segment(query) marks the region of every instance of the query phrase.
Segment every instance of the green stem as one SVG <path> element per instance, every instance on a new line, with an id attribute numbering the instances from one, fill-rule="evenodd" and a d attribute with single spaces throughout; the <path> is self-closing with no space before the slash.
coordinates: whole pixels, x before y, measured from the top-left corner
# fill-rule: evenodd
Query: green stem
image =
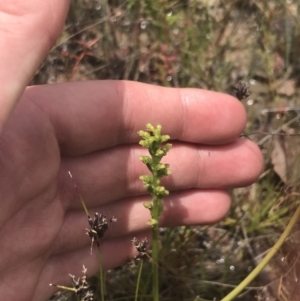
<path id="1" fill-rule="evenodd" d="M 152 261 L 153 259 L 152 268 L 152 273 L 153 277 L 152 279 L 153 283 L 152 288 L 153 292 L 153 300 L 155 301 L 159 301 L 159 273 L 158 269 L 159 241 L 159 227 L 158 223 L 153 225 L 152 230 Z M 154 195 L 153 198 L 153 205 L 152 218 L 156 220 L 157 222 L 159 219 L 159 210 L 160 202 L 163 202 L 158 197 Z M 157 173 L 154 169 L 153 174 L 153 179 L 154 187 L 158 186 L 160 183 L 160 181 L 157 175 Z M 159 162 L 153 161 L 156 166 Z"/>
<path id="2" fill-rule="evenodd" d="M 142 269 L 143 265 L 143 260 L 141 260 L 139 267 L 137 282 L 137 284 L 135 294 L 135 301 L 139 300 L 138 299 L 138 294 L 140 282 Z"/>
<path id="3" fill-rule="evenodd" d="M 104 295 L 105 295 L 104 286 L 104 277 L 103 273 L 102 258 L 100 249 L 98 249 L 99 261 L 99 268 L 100 266 L 99 273 L 100 288 L 101 292 L 101 301 L 104 301 L 105 300 Z"/>
<path id="4" fill-rule="evenodd" d="M 246 286 L 255 279 L 255 278 L 263 269 L 277 252 L 283 244 L 287 238 L 298 219 L 299 219 L 300 215 L 300 206 L 299 206 L 288 224 L 286 228 L 280 237 L 272 248 L 264 258 L 250 274 L 231 292 L 220 301 L 230 301 L 237 297 L 240 292 L 245 289 Z"/>
<path id="5" fill-rule="evenodd" d="M 153 275 L 152 279 L 153 283 L 152 287 L 153 291 L 153 299 L 154 301 L 158 301 L 159 299 L 159 280 L 158 261 L 158 247 L 159 237 L 158 225 L 154 225 L 152 229 L 152 235 L 153 239 L 152 246 L 152 261 L 153 259 L 152 268 L 152 275 Z"/>

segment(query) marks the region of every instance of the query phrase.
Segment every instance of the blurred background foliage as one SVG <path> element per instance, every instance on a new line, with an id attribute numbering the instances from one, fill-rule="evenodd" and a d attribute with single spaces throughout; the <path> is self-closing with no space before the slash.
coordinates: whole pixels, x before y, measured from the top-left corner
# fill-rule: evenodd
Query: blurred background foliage
<path id="1" fill-rule="evenodd" d="M 232 190 L 233 205 L 227 217 L 217 225 L 202 227 L 184 227 L 161 230 L 163 248 L 161 252 L 161 300 L 196 300 L 220 300 L 251 271 L 279 237 L 299 202 L 299 132 L 300 35 L 300 1 L 294 0 L 168 0 L 73 0 L 64 30 L 33 80 L 31 84 L 48 84 L 82 80 L 109 79 L 125 79 L 172 87 L 193 87 L 218 91 L 233 94 L 233 88 L 240 79 L 249 83 L 251 95 L 243 101 L 249 117 L 244 135 L 258 143 L 265 157 L 265 169 L 258 181 L 249 187 Z M 276 300 L 289 301 L 300 300 L 300 289 L 298 278 L 300 273 L 299 258 L 300 235 L 298 226 L 277 255 L 259 277 L 243 293 L 239 300 Z M 137 267 L 131 263 L 107 273 L 106 300 L 134 300 Z M 140 300 L 151 300 L 150 264 L 145 263 L 140 290 Z M 72 300 L 65 294 L 58 294 L 50 300 Z"/>

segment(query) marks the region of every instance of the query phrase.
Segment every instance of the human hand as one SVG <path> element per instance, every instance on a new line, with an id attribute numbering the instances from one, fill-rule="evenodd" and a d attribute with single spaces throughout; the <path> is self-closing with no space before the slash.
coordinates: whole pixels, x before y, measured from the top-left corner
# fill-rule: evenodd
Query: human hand
<path id="1" fill-rule="evenodd" d="M 165 201 L 165 209 L 161 222 L 163 226 L 213 223 L 225 215 L 230 205 L 230 198 L 226 190 L 231 187 L 247 185 L 256 179 L 261 169 L 262 157 L 257 147 L 251 141 L 238 138 L 246 123 L 246 116 L 242 105 L 230 96 L 213 92 L 191 89 L 178 89 L 164 88 L 131 82 L 113 81 L 95 81 L 31 87 L 27 89 L 4 128 L 0 142 L 1 181 L 0 186 L 2 207 L 1 214 L 0 268 L 1 274 L 0 293 L 4 300 L 43 300 L 53 292 L 53 288 L 47 286 L 50 282 L 69 283 L 68 273 L 79 274 L 84 263 L 91 275 L 97 270 L 97 251 L 90 256 L 90 240 L 84 233 L 88 224 L 77 193 L 68 174 L 71 170 L 78 189 L 91 213 L 97 212 L 118 218 L 118 223 L 113 223 L 101 242 L 104 268 L 110 268 L 119 265 L 134 254 L 130 239 L 148 229 L 149 211 L 143 207 L 143 202 L 149 199 L 138 176 L 147 171 L 137 157 L 146 151 L 138 146 L 138 130 L 144 128 L 146 122 L 162 124 L 164 132 L 173 138 L 173 147 L 164 160 L 170 164 L 172 175 L 166 178 L 164 183 L 171 194 Z"/>
<path id="2" fill-rule="evenodd" d="M 193 89 L 170 89 L 130 82 L 116 81 L 94 81 L 32 87 L 27 88 L 3 129 L 0 140 L 0 185 L 2 208 L 0 215 L 0 295 L 4 300 L 33 301 L 44 300 L 54 292 L 48 283 L 70 284 L 69 273 L 80 275 L 83 263 L 90 275 L 96 272 L 98 265 L 97 251 L 90 256 L 90 240 L 85 234 L 87 219 L 81 206 L 78 194 L 67 172 L 72 172 L 79 191 L 92 215 L 97 212 L 118 218 L 118 222 L 111 225 L 101 242 L 104 269 L 118 266 L 135 252 L 130 240 L 135 236 L 149 236 L 149 211 L 142 206 L 143 202 L 149 199 L 138 177 L 147 170 L 137 157 L 146 151 L 139 146 L 137 131 L 145 128 L 145 123 L 162 124 L 164 133 L 169 134 L 173 140 L 173 147 L 164 160 L 169 163 L 172 174 L 164 180 L 164 184 L 171 194 L 165 201 L 165 209 L 161 221 L 162 226 L 214 223 L 225 215 L 230 205 L 230 198 L 226 190 L 231 187 L 247 185 L 256 179 L 261 169 L 262 157 L 257 147 L 250 141 L 238 138 L 245 126 L 246 116 L 242 105 L 232 97 L 218 93 Z"/>

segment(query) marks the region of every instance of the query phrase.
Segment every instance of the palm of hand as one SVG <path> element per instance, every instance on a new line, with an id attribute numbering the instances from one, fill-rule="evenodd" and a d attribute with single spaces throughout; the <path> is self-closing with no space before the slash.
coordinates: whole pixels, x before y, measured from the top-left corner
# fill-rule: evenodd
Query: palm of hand
<path id="1" fill-rule="evenodd" d="M 63 223 L 64 215 L 63 203 L 60 198 L 59 192 L 58 177 L 60 166 L 60 152 L 53 128 L 46 115 L 42 113 L 35 104 L 23 99 L 19 104 L 4 129 L 0 144 L 1 154 L 1 176 L 2 180 L 0 186 L 3 210 L 0 218 L 1 236 L 0 248 L 2 259 L 0 265 L 1 271 L 6 271 L 1 275 L 7 287 L 0 286 L 0 295 L 7 300 L 18 300 L 18 295 L 22 296 L 22 300 L 33 300 L 33 295 L 42 271 L 51 253 L 51 249 Z"/>
<path id="2" fill-rule="evenodd" d="M 162 123 L 165 131 L 177 140 L 165 161 L 171 164 L 172 175 L 165 180 L 166 188 L 172 192 L 166 200 L 161 223 L 166 226 L 189 224 L 211 223 L 223 217 L 231 204 L 226 188 L 245 185 L 254 180 L 260 172 L 262 159 L 257 147 L 251 141 L 235 139 L 243 129 L 246 118 L 242 106 L 230 97 L 207 91 L 167 89 L 134 83 L 109 81 L 105 82 L 91 82 L 29 88 L 6 124 L 0 140 L 0 162 L 2 205 L 5 209 L 0 212 L 1 250 L 0 269 L 1 273 L 0 294 L 5 300 L 42 300 L 53 293 L 53 288 L 47 285 L 51 282 L 66 284 L 71 283 L 68 274 L 80 274 L 84 263 L 91 275 L 97 271 L 97 251 L 90 257 L 90 241 L 85 232 L 88 222 L 68 173 L 70 169 L 80 192 L 91 213 L 97 212 L 118 218 L 118 222 L 114 223 L 101 241 L 104 269 L 119 265 L 135 253 L 131 241 L 132 237 L 139 234 L 143 237 L 147 234 L 149 213 L 142 205 L 148 198 L 138 177 L 147 170 L 137 157 L 146 151 L 137 146 L 138 139 L 137 130 L 144 128 L 145 122 Z M 225 104 L 228 109 L 227 114 L 223 114 Z M 206 107 L 215 109 L 213 115 Z M 87 100 L 86 91 L 91 95 Z M 154 106 L 155 112 L 149 115 Z M 147 99 L 142 104 L 140 99 Z M 217 122 L 221 127 L 214 127 Z M 237 115 L 233 121 L 232 114 Z"/>

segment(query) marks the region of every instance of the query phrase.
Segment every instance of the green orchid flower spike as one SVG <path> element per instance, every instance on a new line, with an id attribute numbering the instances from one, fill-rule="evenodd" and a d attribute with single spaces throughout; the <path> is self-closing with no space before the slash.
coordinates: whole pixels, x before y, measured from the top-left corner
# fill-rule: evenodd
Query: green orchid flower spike
<path id="1" fill-rule="evenodd" d="M 159 218 L 163 211 L 163 199 L 170 193 L 160 183 L 161 178 L 170 174 L 169 164 L 161 163 L 162 158 L 166 155 L 171 148 L 171 144 L 166 142 L 170 139 L 170 135 L 162 135 L 162 126 L 158 125 L 155 127 L 149 123 L 146 125 L 147 131 L 139 131 L 138 133 L 142 138 L 139 144 L 148 149 L 150 156 L 140 156 L 140 160 L 145 164 L 151 173 L 151 175 L 142 175 L 140 177 L 146 189 L 152 197 L 152 201 L 146 202 L 144 204 L 145 208 L 149 209 L 151 216 L 149 223 L 152 228 L 152 236 L 153 240 L 152 245 L 152 252 L 153 262 L 158 263 L 158 254 L 159 250 L 158 246 L 159 238 Z M 153 300 L 158 301 L 159 299 L 158 274 L 158 264 L 152 264 L 153 284 Z"/>

